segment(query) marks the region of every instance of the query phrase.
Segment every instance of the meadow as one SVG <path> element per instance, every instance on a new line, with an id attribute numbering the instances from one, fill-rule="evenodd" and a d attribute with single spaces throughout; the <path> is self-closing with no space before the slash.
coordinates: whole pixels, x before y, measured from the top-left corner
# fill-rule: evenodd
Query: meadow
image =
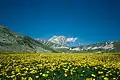
<path id="1" fill-rule="evenodd" d="M 94 53 L 56 53 L 21 53 L 23 52 L 16 53 L 10 52 L 12 53 L 7 53 L 1 52 L 0 55 L 0 80 L 120 80 L 120 54 L 118 53 L 104 53 L 100 54 Z"/>

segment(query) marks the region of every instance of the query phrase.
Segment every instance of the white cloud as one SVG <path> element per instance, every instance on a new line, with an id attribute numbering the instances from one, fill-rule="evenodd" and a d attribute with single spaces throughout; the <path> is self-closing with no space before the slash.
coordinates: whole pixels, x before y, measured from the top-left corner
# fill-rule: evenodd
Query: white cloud
<path id="1" fill-rule="evenodd" d="M 74 42 L 79 38 L 68 38 L 67 37 L 66 42 Z"/>
<path id="2" fill-rule="evenodd" d="M 35 40 L 42 40 L 40 38 L 36 38 Z"/>

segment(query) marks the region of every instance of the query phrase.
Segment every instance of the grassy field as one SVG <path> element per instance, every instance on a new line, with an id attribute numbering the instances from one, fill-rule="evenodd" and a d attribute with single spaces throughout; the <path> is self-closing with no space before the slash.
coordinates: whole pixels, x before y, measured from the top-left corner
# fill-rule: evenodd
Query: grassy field
<path id="1" fill-rule="evenodd" d="M 83 53 L 85 54 L 77 53 L 70 54 L 68 53 L 0 53 L 0 80 L 120 80 L 120 54 L 112 53 L 94 54 L 96 53 Z"/>

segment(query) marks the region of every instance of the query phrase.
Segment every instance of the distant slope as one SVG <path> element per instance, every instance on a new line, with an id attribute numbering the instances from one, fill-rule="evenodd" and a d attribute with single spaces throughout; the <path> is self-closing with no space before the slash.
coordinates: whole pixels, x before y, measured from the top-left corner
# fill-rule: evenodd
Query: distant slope
<path id="1" fill-rule="evenodd" d="M 98 51 L 103 52 L 120 52 L 120 41 L 116 41 L 104 42 L 92 44 L 87 45 L 83 45 L 74 47 L 72 47 L 65 45 L 67 44 L 66 41 L 68 39 L 63 36 L 54 36 L 48 40 L 45 40 L 37 39 L 37 41 L 41 42 L 46 46 L 53 49 L 54 50 L 58 52 L 71 52 L 69 53 L 74 52 L 100 52 Z"/>
<path id="2" fill-rule="evenodd" d="M 42 43 L 35 40 L 27 36 L 23 36 L 12 31 L 0 25 L 0 51 L 28 51 L 43 52 L 48 52 L 53 51 L 49 48 L 45 47 L 46 46 L 42 44 Z"/>
<path id="3" fill-rule="evenodd" d="M 42 44 L 48 48 L 52 49 L 53 52 L 69 52 L 69 50 L 70 52 L 69 47 L 58 44 L 52 42 L 48 40 L 44 40 L 38 39 L 36 40 L 42 43 Z"/>
<path id="4" fill-rule="evenodd" d="M 23 36 L 8 29 L 3 26 L 0 25 L 0 51 L 21 51 L 36 52 L 71 52 L 69 53 L 76 52 L 99 52 L 97 51 L 106 52 L 120 52 L 120 41 L 116 41 L 106 42 L 98 43 L 87 45 L 78 46 L 74 47 L 71 47 L 67 45 L 69 41 L 70 42 L 76 42 L 74 41 L 78 38 L 67 38 L 63 36 L 54 36 L 48 40 L 42 40 L 40 39 L 36 40 L 31 38 L 27 36 Z"/>
<path id="5" fill-rule="evenodd" d="M 110 42 L 105 42 L 93 44 L 88 45 L 84 45 L 73 48 L 73 50 L 80 52 L 95 52 L 99 51 L 104 52 L 120 52 L 120 41 L 112 41 Z"/>

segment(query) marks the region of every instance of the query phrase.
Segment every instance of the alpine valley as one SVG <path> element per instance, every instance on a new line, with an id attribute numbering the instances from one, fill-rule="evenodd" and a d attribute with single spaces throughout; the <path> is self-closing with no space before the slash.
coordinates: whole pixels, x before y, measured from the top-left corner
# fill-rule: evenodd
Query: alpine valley
<path id="1" fill-rule="evenodd" d="M 0 26 L 0 51 L 17 51 L 22 52 L 20 51 L 27 52 L 64 52 L 62 53 L 67 52 L 67 53 L 80 52 L 94 52 L 98 53 L 105 52 L 120 52 L 120 41 L 118 40 L 114 41 L 102 42 L 93 44 L 85 45 L 78 45 L 73 47 L 69 45 L 69 43 L 73 43 L 78 39 L 76 38 L 71 38 L 63 36 L 56 36 L 56 35 L 51 38 L 47 40 L 39 39 L 41 38 L 34 39 L 28 36 L 24 36 L 12 31 L 5 27 L 1 25 Z"/>

